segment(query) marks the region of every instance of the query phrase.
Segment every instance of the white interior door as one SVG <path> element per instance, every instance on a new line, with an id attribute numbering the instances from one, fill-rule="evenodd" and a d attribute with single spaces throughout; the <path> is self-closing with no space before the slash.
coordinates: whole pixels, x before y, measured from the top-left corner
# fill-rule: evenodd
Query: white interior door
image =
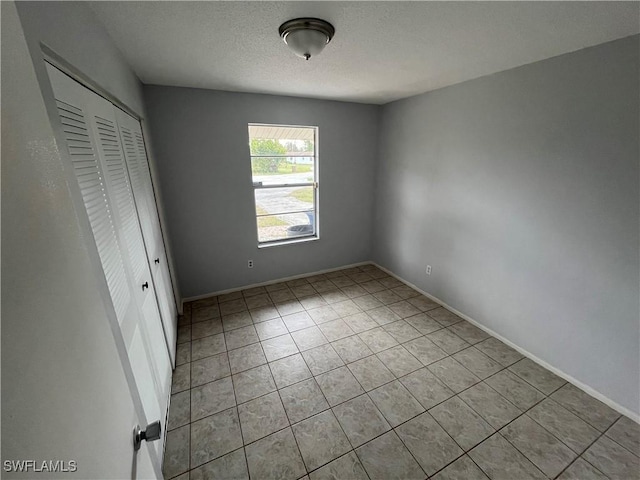
<path id="1" fill-rule="evenodd" d="M 164 431 L 170 385 L 171 365 L 164 337 L 148 261 L 135 207 L 133 194 L 117 127 L 115 106 L 52 66 L 46 65 L 54 93 L 72 167 L 78 183 L 115 311 L 125 344 L 129 361 L 143 408 L 144 420 L 148 423 L 159 420 Z M 157 453 L 152 458 L 162 459 L 164 435 L 161 440 L 147 445 Z M 132 431 L 133 425 L 123 424 L 121 428 Z"/>
<path id="2" fill-rule="evenodd" d="M 172 363 L 175 366 L 175 359 L 177 327 L 177 310 L 175 302 L 164 244 L 150 172 L 141 126 L 139 121 L 118 108 L 116 114 L 118 126 L 131 179 L 131 183 L 144 238 L 149 263 L 157 296 L 166 339 Z"/>

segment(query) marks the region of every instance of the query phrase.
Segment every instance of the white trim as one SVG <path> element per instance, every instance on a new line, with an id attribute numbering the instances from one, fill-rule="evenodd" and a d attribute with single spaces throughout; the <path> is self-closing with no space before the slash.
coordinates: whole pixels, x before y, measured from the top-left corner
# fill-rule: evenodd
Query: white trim
<path id="1" fill-rule="evenodd" d="M 258 249 L 275 247 L 279 246 L 296 244 L 297 243 L 302 243 L 314 241 L 319 240 L 319 236 L 316 234 L 297 237 L 260 243 L 257 246 Z"/>
<path id="2" fill-rule="evenodd" d="M 164 432 L 160 433 L 163 435 L 163 447 L 162 451 L 160 455 L 160 462 L 162 466 L 164 466 L 164 462 L 166 450 L 168 429 L 167 427 L 169 424 L 169 415 L 172 395 L 171 388 L 169 388 L 167 404 L 167 408 L 165 413 L 164 424 L 165 425 Z M 172 375 L 175 368 L 172 364 Z M 171 380 L 172 382 L 172 377 Z"/>
<path id="3" fill-rule="evenodd" d="M 426 292 L 387 269 L 374 262 L 369 262 L 390 275 L 443 306 L 457 315 L 471 323 L 509 346 L 541 366 L 567 381 L 586 393 L 602 402 L 611 408 L 631 419 L 637 423 L 640 423 L 640 415 L 617 403 L 591 387 L 581 382 L 570 375 L 553 366 L 512 342 L 508 339 L 447 304 L 438 298 Z"/>
<path id="4" fill-rule="evenodd" d="M 291 276 L 268 281 L 219 291 L 202 295 L 184 298 L 182 299 L 181 306 L 185 303 L 208 298 L 216 296 L 235 292 L 257 287 L 270 285 L 286 281 L 289 281 L 310 276 L 333 272 L 341 270 L 369 264 L 376 265 L 372 262 L 368 261 L 364 261 L 339 267 Z"/>
<path id="5" fill-rule="evenodd" d="M 68 62 L 54 50 L 47 45 L 41 42 L 40 46 L 43 56 L 44 61 L 50 64 L 85 87 L 108 101 L 118 108 L 122 110 L 140 122 L 142 121 L 141 116 L 131 108 L 121 101 L 107 89 L 87 76 L 81 71 Z"/>

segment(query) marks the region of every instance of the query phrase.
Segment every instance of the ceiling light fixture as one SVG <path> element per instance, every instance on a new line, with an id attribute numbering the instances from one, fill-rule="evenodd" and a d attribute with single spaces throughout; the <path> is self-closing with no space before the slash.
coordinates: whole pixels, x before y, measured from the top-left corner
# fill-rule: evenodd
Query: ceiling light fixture
<path id="1" fill-rule="evenodd" d="M 288 45 L 295 54 L 307 60 L 313 56 L 319 54 L 330 41 L 335 33 L 334 27 L 329 23 L 323 20 L 315 18 L 298 18 L 287 21 L 279 27 L 279 33 L 284 42 Z"/>

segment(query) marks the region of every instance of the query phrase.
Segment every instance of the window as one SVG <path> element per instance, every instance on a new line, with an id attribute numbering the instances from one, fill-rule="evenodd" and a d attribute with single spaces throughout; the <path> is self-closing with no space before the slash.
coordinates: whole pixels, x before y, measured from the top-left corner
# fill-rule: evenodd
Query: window
<path id="1" fill-rule="evenodd" d="M 318 221 L 317 208 L 318 194 L 317 171 L 318 167 L 317 148 L 318 127 L 306 127 L 279 125 L 249 124 L 249 140 L 257 225 L 258 245 L 262 246 L 303 239 L 318 238 Z"/>

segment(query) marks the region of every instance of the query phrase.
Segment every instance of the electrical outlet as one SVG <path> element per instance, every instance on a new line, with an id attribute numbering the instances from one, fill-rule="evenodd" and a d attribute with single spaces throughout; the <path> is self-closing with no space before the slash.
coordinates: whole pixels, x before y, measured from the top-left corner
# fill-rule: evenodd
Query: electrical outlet
<path id="1" fill-rule="evenodd" d="M 427 265 L 426 269 L 426 273 L 427 275 L 431 275 L 432 268 L 431 265 Z"/>
<path id="2" fill-rule="evenodd" d="M 253 268 L 254 264 L 253 260 L 248 260 L 248 268 Z"/>

